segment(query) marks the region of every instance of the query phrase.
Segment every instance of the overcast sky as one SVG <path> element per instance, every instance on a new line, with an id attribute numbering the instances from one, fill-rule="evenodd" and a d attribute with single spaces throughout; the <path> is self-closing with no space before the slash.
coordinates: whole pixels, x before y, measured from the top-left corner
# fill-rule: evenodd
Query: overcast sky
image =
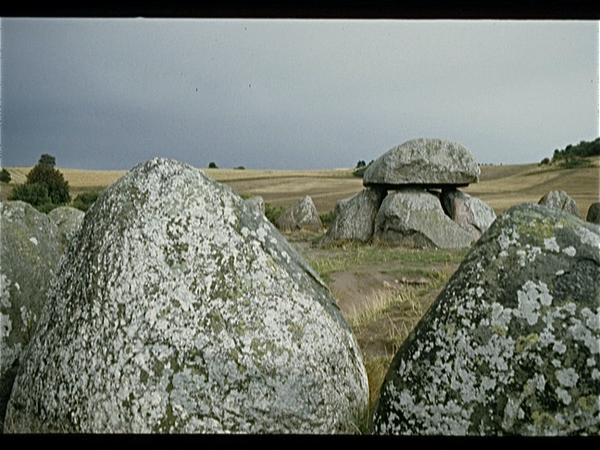
<path id="1" fill-rule="evenodd" d="M 538 162 L 558 148 L 599 137 L 598 21 L 355 20 L 227 19 L 1 19 L 1 166 L 35 165 L 43 152 L 56 156 L 57 166 L 96 169 L 127 169 L 155 156 L 171 157 L 201 168 L 213 161 L 220 167 L 244 166 L 249 169 L 323 169 L 355 166 L 358 160 L 374 160 L 390 148 L 411 139 L 425 137 L 447 139 L 466 145 L 481 163 L 513 163 Z"/>

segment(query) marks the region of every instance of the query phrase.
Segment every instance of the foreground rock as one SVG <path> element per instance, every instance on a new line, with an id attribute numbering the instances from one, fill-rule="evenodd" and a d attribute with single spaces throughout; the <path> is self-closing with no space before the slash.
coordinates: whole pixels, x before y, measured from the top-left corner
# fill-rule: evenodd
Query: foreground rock
<path id="1" fill-rule="evenodd" d="M 86 214 L 86 219 L 63 258 L 57 288 L 53 291 L 14 385 L 7 412 L 11 416 L 10 432 L 150 433 L 209 433 L 232 432 L 255 433 L 320 433 L 353 432 L 368 403 L 368 383 L 359 348 L 353 334 L 326 285 L 262 214 L 227 188 L 208 179 L 202 172 L 171 160 L 156 159 L 140 165 L 103 192 Z"/>
<path id="2" fill-rule="evenodd" d="M 567 212 L 574 215 L 579 218 L 581 218 L 581 215 L 577 205 L 574 199 L 569 196 L 565 191 L 561 190 L 555 190 L 549 192 L 541 198 L 538 204 L 544 206 L 545 206 Z"/>
<path id="3" fill-rule="evenodd" d="M 384 186 L 391 190 L 408 185 L 418 185 L 425 187 L 465 186 L 478 181 L 480 169 L 472 153 L 465 147 L 457 143 L 445 140 L 435 139 L 414 139 L 389 150 L 371 164 L 365 171 L 363 177 L 363 185 L 368 186 Z"/>
<path id="4" fill-rule="evenodd" d="M 81 225 L 85 213 L 77 208 L 66 206 L 62 206 L 54 209 L 48 213 L 48 217 L 56 224 L 60 232 L 63 251 L 67 247 L 70 240 Z"/>
<path id="5" fill-rule="evenodd" d="M 316 208 L 310 196 L 306 196 L 297 202 L 289 208 L 277 219 L 276 224 L 278 229 L 285 232 L 303 230 L 307 230 L 315 232 L 319 232 L 323 229 L 323 225 Z"/>
<path id="6" fill-rule="evenodd" d="M 469 247 L 474 239 L 471 233 L 467 232 L 446 215 L 437 196 L 424 190 L 407 188 L 390 193 L 384 199 L 375 220 L 374 240 L 391 244 L 420 248 L 436 247 L 441 248 L 460 248 Z"/>
<path id="7" fill-rule="evenodd" d="M 349 242 L 353 241 L 366 242 L 370 242 L 373 236 L 375 218 L 382 202 L 387 193 L 385 190 L 367 188 L 361 191 L 350 198 L 340 200 L 336 203 L 334 211 L 334 220 L 328 229 L 323 242 L 324 244 L 336 242 Z"/>
<path id="8" fill-rule="evenodd" d="M 588 212 L 586 218 L 587 221 L 596 224 L 600 224 L 600 202 L 597 202 L 592 204 L 588 210 Z"/>
<path id="9" fill-rule="evenodd" d="M 503 434 L 538 435 L 598 434 L 600 430 L 600 262 L 600 227 L 584 222 L 572 215 L 538 205 L 524 205 L 510 209 L 496 220 L 467 256 L 448 284 L 404 343 L 393 360 L 374 413 L 373 428 L 376 433 L 407 434 L 499 435 Z"/>
<path id="10" fill-rule="evenodd" d="M 10 201 L 1 203 L 1 231 L 0 318 L 0 424 L 4 419 L 6 408 L 16 374 L 20 364 L 20 359 L 36 328 L 47 293 L 56 279 L 55 272 L 62 253 L 58 228 L 48 217 L 27 203 L 19 201 Z"/>
<path id="11" fill-rule="evenodd" d="M 496 218 L 495 210 L 481 200 L 455 189 L 443 191 L 440 196 L 440 200 L 443 208 L 447 215 L 461 227 L 472 234 L 475 240 L 479 239 L 484 232 L 486 231 Z"/>

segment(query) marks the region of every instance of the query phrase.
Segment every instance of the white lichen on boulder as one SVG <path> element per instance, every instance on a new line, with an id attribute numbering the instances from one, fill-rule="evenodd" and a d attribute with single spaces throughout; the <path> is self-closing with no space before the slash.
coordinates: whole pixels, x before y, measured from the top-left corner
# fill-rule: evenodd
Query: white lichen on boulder
<path id="1" fill-rule="evenodd" d="M 373 418 L 373 430 L 377 433 L 407 434 L 500 435 L 504 434 L 541 435 L 596 434 L 600 431 L 600 286 L 600 227 L 584 222 L 573 215 L 537 205 L 524 205 L 510 209 L 498 218 L 472 249 L 440 295 L 397 353 L 384 383 Z"/>
<path id="2" fill-rule="evenodd" d="M 360 350 L 353 334 L 325 284 L 259 211 L 239 198 L 230 189 L 209 179 L 199 170 L 172 160 L 156 159 L 140 165 L 103 192 L 86 215 L 82 228 L 65 254 L 58 285 L 49 301 L 18 377 L 8 406 L 13 432 L 173 432 L 318 433 L 353 432 L 368 404 L 368 384 Z"/>

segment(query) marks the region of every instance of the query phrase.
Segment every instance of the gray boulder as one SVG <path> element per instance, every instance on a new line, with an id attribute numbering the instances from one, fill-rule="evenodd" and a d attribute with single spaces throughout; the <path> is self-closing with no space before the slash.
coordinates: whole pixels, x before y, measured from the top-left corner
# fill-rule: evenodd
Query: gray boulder
<path id="1" fill-rule="evenodd" d="M 426 187 L 463 186 L 479 181 L 480 169 L 472 153 L 465 147 L 457 143 L 438 139 L 414 139 L 389 150 L 372 163 L 365 171 L 363 177 L 363 185 L 368 186 L 381 185 L 391 189 L 407 185 L 418 185 Z"/>
<path id="2" fill-rule="evenodd" d="M 600 227 L 552 209 L 536 205 L 522 205 L 510 209 L 498 218 L 472 249 L 444 289 L 398 351 L 390 367 L 374 411 L 372 424 L 374 433 L 432 435 L 560 435 L 583 434 L 597 435 L 600 431 L 600 330 Z"/>
<path id="3" fill-rule="evenodd" d="M 305 196 L 304 198 L 298 201 L 285 211 L 276 221 L 276 225 L 279 230 L 286 232 L 301 230 L 307 230 L 315 232 L 322 231 L 324 227 L 320 218 L 317 210 L 310 196 Z"/>
<path id="4" fill-rule="evenodd" d="M 369 242 L 373 237 L 375 217 L 383 200 L 387 194 L 387 191 L 375 188 L 366 188 L 349 198 L 340 200 L 336 203 L 334 211 L 334 219 L 327 232 L 323 241 L 324 244 L 336 242 L 356 241 L 365 242 Z"/>
<path id="5" fill-rule="evenodd" d="M 571 198 L 565 191 L 561 190 L 555 190 L 549 192 L 541 198 L 538 204 L 541 205 L 567 212 L 581 218 L 580 212 L 574 199 Z"/>
<path id="6" fill-rule="evenodd" d="M 61 257 L 60 236 L 57 226 L 44 214 L 38 211 L 29 204 L 21 201 L 10 201 L 1 203 L 1 211 L 0 298 L 0 424 L 4 419 L 7 404 L 22 355 L 30 340 L 37 326 L 43 306 L 46 300 L 46 294 L 56 279 L 56 269 Z"/>
<path id="7" fill-rule="evenodd" d="M 70 240 L 82 224 L 85 213 L 77 208 L 66 206 L 62 206 L 54 209 L 48 213 L 48 217 L 56 224 L 60 232 L 63 251 L 67 247 Z"/>
<path id="8" fill-rule="evenodd" d="M 358 343 L 327 286 L 263 215 L 223 185 L 211 180 L 199 170 L 172 160 L 154 159 L 138 166 L 102 193 L 87 213 L 85 221 L 63 257 L 57 285 L 49 297 L 37 331 L 18 374 L 7 411 L 12 419 L 10 432 L 147 433 L 321 433 L 352 432 L 368 407 L 368 382 Z"/>
<path id="9" fill-rule="evenodd" d="M 383 201 L 375 219 L 374 234 L 374 241 L 419 248 L 433 247 L 442 248 L 460 248 L 469 247 L 474 240 L 473 235 L 462 228 L 445 214 L 437 196 L 421 189 L 413 188 L 406 188 L 388 194 Z"/>
<path id="10" fill-rule="evenodd" d="M 481 200 L 456 189 L 442 191 L 440 198 L 441 203 L 444 210 L 449 217 L 464 229 L 472 234 L 476 241 L 486 231 L 496 218 L 495 210 Z"/>
<path id="11" fill-rule="evenodd" d="M 265 214 L 265 204 L 264 200 L 262 196 L 254 196 L 245 200 L 248 204 L 256 208 L 261 214 Z"/>
<path id="12" fill-rule="evenodd" d="M 600 202 L 594 202 L 590 207 L 587 214 L 586 219 L 589 222 L 596 224 L 600 224 Z"/>

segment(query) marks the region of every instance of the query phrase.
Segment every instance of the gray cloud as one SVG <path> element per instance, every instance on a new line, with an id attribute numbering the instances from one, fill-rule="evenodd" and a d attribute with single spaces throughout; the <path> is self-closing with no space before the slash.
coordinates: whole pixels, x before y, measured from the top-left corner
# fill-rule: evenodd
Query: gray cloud
<path id="1" fill-rule="evenodd" d="M 210 160 L 225 168 L 241 165 L 251 168 L 326 168 L 354 166 L 359 159 L 372 160 L 392 146 L 417 137 L 438 137 L 459 141 L 471 149 L 480 162 L 536 162 L 568 144 L 598 137 L 598 22 L 423 21 L 267 20 L 184 20 L 2 19 L 2 165 L 33 165 L 44 151 L 55 155 L 60 166 L 126 169 L 153 156 L 173 157 L 197 166 L 206 166 Z"/>

